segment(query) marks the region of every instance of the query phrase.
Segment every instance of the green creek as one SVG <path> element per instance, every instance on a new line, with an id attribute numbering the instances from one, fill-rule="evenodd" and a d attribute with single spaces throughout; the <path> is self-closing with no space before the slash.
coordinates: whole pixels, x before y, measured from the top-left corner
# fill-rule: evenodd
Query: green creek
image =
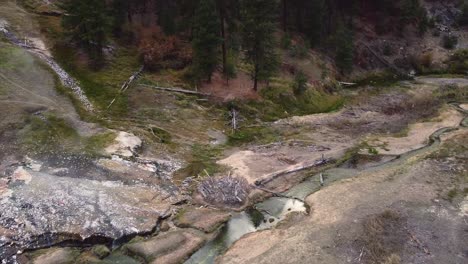
<path id="1" fill-rule="evenodd" d="M 350 168 L 345 163 L 340 166 L 326 170 L 318 174 L 313 175 L 304 181 L 285 192 L 282 194 L 292 198 L 272 197 L 260 203 L 256 204 L 253 208 L 239 213 L 235 213 L 232 217 L 219 231 L 218 235 L 211 241 L 207 243 L 188 260 L 184 263 L 189 264 L 205 263 L 206 264 L 214 263 L 217 257 L 225 252 L 230 246 L 244 235 L 273 227 L 285 219 L 289 213 L 297 212 L 308 213 L 305 203 L 300 201 L 321 188 L 320 179 L 320 174 L 325 178 L 325 184 L 355 176 L 364 170 L 371 172 L 376 171 L 388 166 L 395 166 L 413 157 L 424 153 L 439 146 L 441 141 L 440 136 L 455 130 L 468 127 L 468 111 L 462 108 L 456 103 L 451 103 L 450 105 L 466 116 L 460 123 L 459 127 L 450 127 L 442 128 L 434 132 L 429 138 L 429 143 L 423 147 L 403 154 L 398 156 L 382 156 L 381 161 L 364 164 L 354 168 Z"/>

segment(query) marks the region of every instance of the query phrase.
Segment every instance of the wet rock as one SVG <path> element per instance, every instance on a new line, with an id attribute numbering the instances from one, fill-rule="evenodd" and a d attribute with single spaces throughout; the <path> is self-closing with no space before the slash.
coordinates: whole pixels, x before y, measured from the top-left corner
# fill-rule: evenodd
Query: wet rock
<path id="1" fill-rule="evenodd" d="M 141 262 L 134 259 L 119 252 L 115 253 L 113 253 L 109 256 L 100 262 L 98 263 L 101 264 L 141 264 Z"/>
<path id="2" fill-rule="evenodd" d="M 8 23 L 5 20 L 1 19 L 0 20 L 0 32 L 6 33 L 8 32 L 7 27 L 8 27 Z"/>
<path id="3" fill-rule="evenodd" d="M 115 155 L 125 157 L 130 157 L 134 156 L 134 153 L 136 153 L 137 149 L 141 147 L 142 143 L 141 139 L 137 137 L 133 134 L 121 131 L 120 131 L 117 136 L 114 140 L 114 144 L 113 144 L 109 146 L 105 149 L 106 153 L 110 155 Z"/>
<path id="4" fill-rule="evenodd" d="M 222 211 L 205 208 L 190 208 L 179 213 L 174 221 L 175 225 L 179 227 L 184 228 L 191 227 L 202 231 L 208 233 L 215 231 L 221 225 L 229 220 L 230 214 Z"/>
<path id="5" fill-rule="evenodd" d="M 111 160 L 103 158 L 96 161 L 96 166 L 107 171 L 109 171 L 113 178 L 116 178 L 124 181 L 143 182 L 149 184 L 153 184 L 158 183 L 159 180 L 170 180 L 173 173 L 181 167 L 177 160 L 170 160 L 172 161 L 165 160 L 151 159 L 147 158 L 143 159 L 138 157 L 133 161 L 127 160 L 117 156 L 112 156 Z"/>
<path id="6" fill-rule="evenodd" d="M 37 172 L 41 170 L 42 166 L 42 163 L 38 161 L 32 159 L 28 157 L 26 157 L 25 160 L 25 166 L 30 169 Z"/>
<path id="7" fill-rule="evenodd" d="M 93 247 L 92 251 L 94 254 L 95 255 L 101 259 L 105 258 L 106 257 L 110 254 L 110 250 L 104 245 L 98 245 L 94 247 Z"/>
<path id="8" fill-rule="evenodd" d="M 130 253 L 140 257 L 151 263 L 166 263 L 164 264 L 180 263 L 187 259 L 189 256 L 202 246 L 204 239 L 193 231 L 185 230 L 183 231 L 176 231 L 155 237 L 147 241 L 126 245 L 127 249 Z"/>
<path id="9" fill-rule="evenodd" d="M 75 263 L 81 263 L 92 264 L 96 264 L 101 263 L 101 259 L 99 258 L 90 251 L 85 251 L 82 253 L 76 258 Z"/>
<path id="10" fill-rule="evenodd" d="M 31 174 L 24 169 L 23 167 L 19 167 L 12 173 L 10 184 L 17 182 L 22 182 L 26 184 L 30 183 L 30 182 L 32 178 Z"/>
<path id="11" fill-rule="evenodd" d="M 0 196 L 0 226 L 3 239 L 7 239 L 20 249 L 49 246 L 61 241 L 70 239 L 79 241 L 97 238 L 107 240 L 117 239 L 124 236 L 152 231 L 158 220 L 171 206 L 172 196 L 157 186 L 134 185 L 130 186 L 117 182 L 102 182 L 78 178 L 60 177 L 43 173 L 24 170 L 31 175 L 29 182 L 8 187 L 11 194 L 6 196 Z M 8 245 L 0 246 L 0 259 L 8 257 L 2 256 L 2 252 L 12 252 L 1 247 L 8 247 Z"/>
<path id="12" fill-rule="evenodd" d="M 75 262 L 75 259 L 78 254 L 79 253 L 75 250 L 70 248 L 52 248 L 50 249 L 42 250 L 34 254 L 38 254 L 38 256 L 33 258 L 32 263 L 35 264 L 71 264 Z"/>
<path id="13" fill-rule="evenodd" d="M 215 145 L 219 145 L 226 144 L 228 140 L 227 136 L 221 131 L 212 129 L 208 129 L 207 133 L 210 138 L 210 144 Z"/>
<path id="14" fill-rule="evenodd" d="M 170 230 L 170 226 L 167 221 L 163 221 L 161 225 L 159 230 L 162 232 L 166 232 Z"/>

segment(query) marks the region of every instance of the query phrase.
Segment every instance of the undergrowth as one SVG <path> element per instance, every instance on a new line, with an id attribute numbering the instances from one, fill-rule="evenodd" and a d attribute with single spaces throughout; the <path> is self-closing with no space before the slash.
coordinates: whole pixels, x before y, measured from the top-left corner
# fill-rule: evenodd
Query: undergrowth
<path id="1" fill-rule="evenodd" d="M 221 172 L 223 167 L 216 162 L 222 153 L 222 148 L 208 145 L 196 144 L 192 146 L 191 153 L 191 157 L 187 166 L 177 172 L 176 178 L 180 178 L 182 179 L 188 177 L 198 176 L 205 177 L 209 175 L 212 176 L 216 173 Z"/>
<path id="2" fill-rule="evenodd" d="M 140 66 L 136 57 L 136 51 L 129 49 L 121 48 L 113 55 L 102 69 L 96 70 L 91 69 L 86 65 L 80 65 L 78 62 L 80 55 L 74 49 L 61 45 L 57 45 L 54 50 L 54 56 L 61 65 L 68 73 L 79 81 L 81 87 L 89 98 L 98 109 L 105 110 L 114 97 L 118 97 L 107 113 L 114 115 L 121 116 L 126 114 L 128 110 L 128 101 L 125 94 L 119 94 L 119 90 L 121 86 Z"/>
<path id="3" fill-rule="evenodd" d="M 71 154 L 83 154 L 91 156 L 96 156 L 103 155 L 102 150 L 111 143 L 112 143 L 116 136 L 113 132 L 109 132 L 95 135 L 88 137 L 81 137 L 78 133 L 66 120 L 49 113 L 42 116 L 30 116 L 26 121 L 26 125 L 20 133 L 21 143 L 22 146 L 26 151 L 38 154 L 47 153 L 58 150 Z"/>

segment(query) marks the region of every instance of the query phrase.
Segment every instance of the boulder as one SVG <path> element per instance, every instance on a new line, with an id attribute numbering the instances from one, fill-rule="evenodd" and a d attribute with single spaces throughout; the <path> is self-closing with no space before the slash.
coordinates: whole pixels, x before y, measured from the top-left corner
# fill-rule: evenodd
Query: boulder
<path id="1" fill-rule="evenodd" d="M 191 227 L 202 231 L 206 233 L 210 233 L 214 231 L 224 223 L 228 221 L 231 215 L 228 213 L 223 211 L 205 208 L 191 208 L 182 211 L 178 214 L 174 222 L 176 226 L 183 228 Z"/>
<path id="2" fill-rule="evenodd" d="M 142 140 L 133 134 L 121 131 L 120 131 L 115 139 L 113 144 L 109 146 L 105 149 L 106 153 L 110 155 L 115 155 L 125 157 L 132 157 L 136 153 L 137 149 L 141 147 L 142 143 Z"/>
<path id="3" fill-rule="evenodd" d="M 80 178 L 61 177 L 22 168 L 18 170 L 15 177 L 18 183 L 8 185 L 9 195 L 0 195 L 0 235 L 2 240 L 13 242 L 4 245 L 0 244 L 0 259 L 8 258 L 5 252 L 12 252 L 4 247 L 15 246 L 14 250 L 22 250 L 31 247 L 46 247 L 65 240 L 85 240 L 94 236 L 103 237 L 111 240 L 142 233 L 152 232 L 158 221 L 171 207 L 173 196 L 157 186 L 147 186 L 142 184 L 128 185 L 115 181 L 106 181 L 102 182 Z"/>
<path id="4" fill-rule="evenodd" d="M 50 249 L 42 250 L 39 252 L 37 252 L 38 256 L 33 258 L 32 263 L 35 264 L 71 264 L 75 262 L 75 259 L 78 254 L 78 251 L 70 248 L 52 248 Z"/>
<path id="5" fill-rule="evenodd" d="M 203 245 L 205 239 L 193 230 L 178 230 L 155 237 L 148 240 L 127 245 L 126 247 L 129 253 L 145 259 L 148 263 L 159 263 L 172 264 L 181 263 L 187 259 L 197 250 Z"/>
<path id="6" fill-rule="evenodd" d="M 93 247 L 92 251 L 94 255 L 101 259 L 106 257 L 110 254 L 110 250 L 104 245 L 96 245 L 98 246 Z"/>

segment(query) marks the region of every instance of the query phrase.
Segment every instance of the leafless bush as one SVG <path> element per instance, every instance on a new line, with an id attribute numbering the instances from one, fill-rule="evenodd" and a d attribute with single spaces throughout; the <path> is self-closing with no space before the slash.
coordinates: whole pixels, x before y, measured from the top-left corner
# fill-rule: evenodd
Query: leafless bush
<path id="1" fill-rule="evenodd" d="M 198 191 L 206 202 L 212 204 L 221 204 L 229 206 L 238 206 L 242 205 L 246 202 L 250 189 L 250 184 L 243 178 L 241 178 L 230 176 L 216 178 L 214 177 L 210 177 L 200 183 L 198 187 Z"/>
<path id="2" fill-rule="evenodd" d="M 364 245 L 363 246 L 367 253 L 363 259 L 365 263 L 379 263 L 398 264 L 400 260 L 398 253 L 400 253 L 408 239 L 404 226 L 404 221 L 397 211 L 387 210 L 382 213 L 368 218 L 364 223 L 364 233 L 361 239 Z"/>

